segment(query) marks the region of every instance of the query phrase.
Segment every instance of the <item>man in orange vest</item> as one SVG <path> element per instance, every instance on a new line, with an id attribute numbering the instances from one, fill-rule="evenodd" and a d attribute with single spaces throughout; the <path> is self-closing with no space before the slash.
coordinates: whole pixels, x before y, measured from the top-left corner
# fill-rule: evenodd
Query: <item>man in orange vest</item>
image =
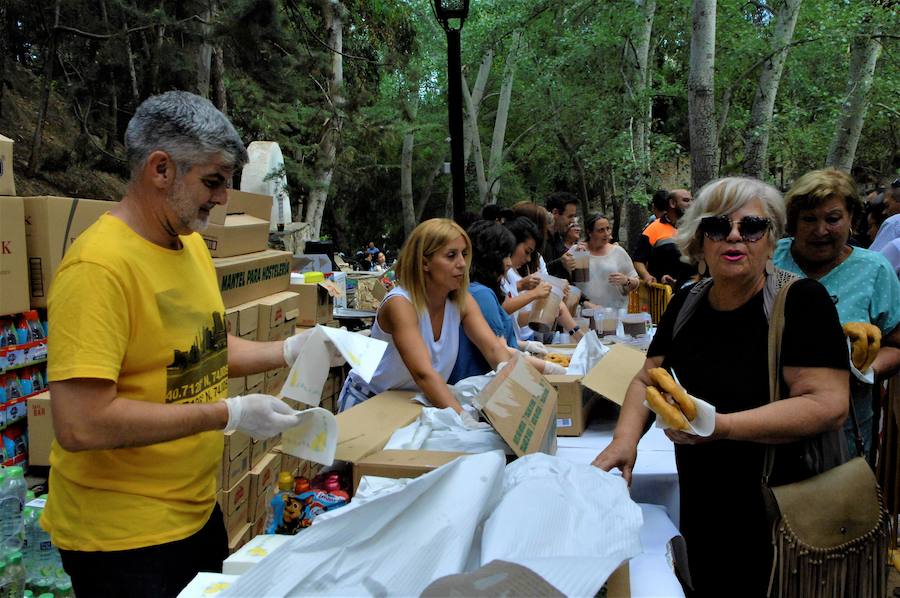
<path id="1" fill-rule="evenodd" d="M 648 225 L 641 234 L 633 258 L 636 271 L 645 283 L 660 282 L 678 287 L 693 274 L 692 267 L 680 261 L 680 253 L 675 243 L 675 236 L 677 232 L 677 224 L 692 200 L 691 192 L 686 189 L 675 189 L 668 192 L 668 206 L 665 214 Z"/>

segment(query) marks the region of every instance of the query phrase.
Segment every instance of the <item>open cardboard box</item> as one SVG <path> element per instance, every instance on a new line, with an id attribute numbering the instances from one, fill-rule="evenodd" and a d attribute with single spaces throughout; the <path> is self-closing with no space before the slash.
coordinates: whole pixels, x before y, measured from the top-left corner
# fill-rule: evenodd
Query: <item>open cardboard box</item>
<path id="1" fill-rule="evenodd" d="M 620 406 L 624 401 L 626 391 L 635 374 L 642 368 L 646 357 L 645 353 L 626 345 L 614 344 L 605 356 L 585 375 L 550 375 L 545 378 L 556 388 L 558 395 L 557 420 L 557 436 L 580 436 L 587 427 L 590 413 L 595 404 L 598 395 Z M 551 345 L 547 349 L 552 352 L 574 351 L 574 345 Z"/>
<path id="2" fill-rule="evenodd" d="M 354 491 L 362 475 L 380 475 L 384 477 L 417 477 L 450 461 L 464 453 L 421 451 L 384 451 L 383 448 L 395 430 L 413 422 L 421 413 L 422 405 L 411 400 L 417 394 L 412 391 L 390 391 L 380 394 L 337 415 L 338 437 L 335 459 L 353 464 Z M 556 415 L 557 393 L 538 371 L 517 355 L 482 391 L 475 400 L 487 420 L 511 447 L 517 456 L 538 452 L 556 454 Z"/>

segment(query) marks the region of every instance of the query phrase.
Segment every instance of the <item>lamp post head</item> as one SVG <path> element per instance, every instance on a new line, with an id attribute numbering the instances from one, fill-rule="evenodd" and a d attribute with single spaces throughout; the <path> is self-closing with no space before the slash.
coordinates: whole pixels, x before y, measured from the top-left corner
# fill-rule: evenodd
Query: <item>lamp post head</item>
<path id="1" fill-rule="evenodd" d="M 437 18 L 445 30 L 453 29 L 458 30 L 462 29 L 463 24 L 468 15 L 469 7 L 469 0 L 434 0 L 434 11 Z M 458 27 L 452 27 L 450 23 L 450 19 L 458 19 L 459 22 Z"/>

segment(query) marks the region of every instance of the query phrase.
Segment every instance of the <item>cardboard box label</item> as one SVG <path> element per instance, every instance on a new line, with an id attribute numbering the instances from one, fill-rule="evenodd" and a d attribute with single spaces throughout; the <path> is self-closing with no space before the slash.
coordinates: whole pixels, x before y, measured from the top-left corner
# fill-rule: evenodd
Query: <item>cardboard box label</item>
<path id="1" fill-rule="evenodd" d="M 488 421 L 518 456 L 538 452 L 555 454 L 556 416 L 557 394 L 555 390 L 539 372 L 517 354 L 494 378 L 475 399 Z"/>
<path id="2" fill-rule="evenodd" d="M 290 267 L 291 253 L 282 251 L 268 250 L 246 255 L 222 258 L 213 258 L 225 307 L 230 308 L 286 289 L 290 284 Z"/>
<path id="3" fill-rule="evenodd" d="M 0 290 L 0 315 L 13 314 L 29 310 L 29 285 L 25 217 L 24 199 L 16 197 L 0 197 Z"/>
<path id="4" fill-rule="evenodd" d="M 28 417 L 29 463 L 33 465 L 45 466 L 49 465 L 49 460 L 51 444 L 55 437 L 52 416 L 52 411 L 49 391 L 27 398 Z"/>

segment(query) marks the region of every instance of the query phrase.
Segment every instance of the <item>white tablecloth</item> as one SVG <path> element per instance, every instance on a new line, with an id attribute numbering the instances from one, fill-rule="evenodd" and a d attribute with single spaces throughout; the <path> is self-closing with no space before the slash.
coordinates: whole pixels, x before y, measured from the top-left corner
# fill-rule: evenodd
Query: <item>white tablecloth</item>
<path id="1" fill-rule="evenodd" d="M 638 446 L 638 454 L 632 478 L 631 495 L 635 502 L 661 505 L 665 508 L 670 519 L 677 527 L 679 523 L 679 491 L 673 444 L 665 435 L 663 431 L 653 426 L 641 440 Z M 615 423 L 608 421 L 596 421 L 591 423 L 581 437 L 559 437 L 557 441 L 558 447 L 557 456 L 578 463 L 590 463 L 611 442 Z"/>

